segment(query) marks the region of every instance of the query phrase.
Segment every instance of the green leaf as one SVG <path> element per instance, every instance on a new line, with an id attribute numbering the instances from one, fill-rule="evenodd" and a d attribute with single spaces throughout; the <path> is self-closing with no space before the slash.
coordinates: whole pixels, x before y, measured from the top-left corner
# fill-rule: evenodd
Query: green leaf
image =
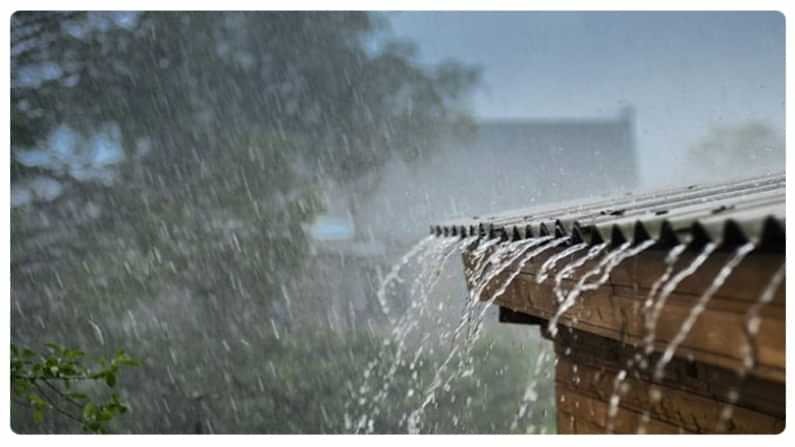
<path id="1" fill-rule="evenodd" d="M 96 418 L 97 408 L 95 404 L 89 401 L 83 408 L 82 416 L 84 421 L 94 421 Z"/>
<path id="2" fill-rule="evenodd" d="M 134 359 L 122 351 L 119 351 L 113 361 L 114 366 L 115 365 L 134 366 L 138 366 L 138 362 Z"/>
<path id="3" fill-rule="evenodd" d="M 67 349 L 64 353 L 64 357 L 69 360 L 76 360 L 82 358 L 85 354 L 84 352 L 74 349 Z"/>
<path id="4" fill-rule="evenodd" d="M 41 397 L 34 393 L 31 393 L 27 396 L 33 410 L 33 418 L 36 423 L 42 423 L 44 416 L 44 412 L 47 406 L 47 404 Z"/>
<path id="5" fill-rule="evenodd" d="M 113 411 L 109 408 L 103 408 L 98 412 L 97 419 L 99 421 L 107 421 L 111 420 L 113 416 Z"/>
<path id="6" fill-rule="evenodd" d="M 44 409 L 42 408 L 34 408 L 33 413 L 33 418 L 35 423 L 40 424 L 43 422 L 44 418 Z"/>
<path id="7" fill-rule="evenodd" d="M 43 407 L 47 405 L 46 401 L 45 401 L 38 395 L 34 393 L 30 393 L 28 397 L 30 402 L 32 406 L 37 407 L 39 406 Z"/>
<path id="8" fill-rule="evenodd" d="M 138 361 L 120 350 L 115 356 L 108 359 L 100 358 L 91 370 L 80 363 L 85 353 L 76 349 L 68 349 L 55 343 L 47 343 L 47 354 L 38 356 L 32 351 L 12 345 L 11 367 L 12 393 L 25 397 L 29 401 L 33 418 L 38 423 L 43 421 L 47 408 L 59 408 L 60 403 L 56 401 L 51 404 L 44 400 L 43 396 L 31 391 L 36 381 L 51 380 L 61 384 L 64 394 L 61 398 L 75 402 L 82 406 L 82 429 L 87 432 L 98 433 L 107 433 L 107 424 L 116 416 L 127 412 L 128 408 L 121 402 L 117 394 L 113 393 L 109 402 L 102 405 L 91 401 L 89 395 L 72 390 L 72 381 L 86 378 L 104 382 L 111 388 L 116 387 L 120 368 L 124 366 L 138 366 Z"/>
<path id="9" fill-rule="evenodd" d="M 31 384 L 28 379 L 18 378 L 14 378 L 12 382 L 14 387 L 12 389 L 15 394 L 22 395 L 28 392 L 31 388 Z"/>
<path id="10" fill-rule="evenodd" d="M 114 387 L 117 379 L 114 371 L 108 371 L 105 375 L 105 380 L 106 384 L 110 387 Z"/>

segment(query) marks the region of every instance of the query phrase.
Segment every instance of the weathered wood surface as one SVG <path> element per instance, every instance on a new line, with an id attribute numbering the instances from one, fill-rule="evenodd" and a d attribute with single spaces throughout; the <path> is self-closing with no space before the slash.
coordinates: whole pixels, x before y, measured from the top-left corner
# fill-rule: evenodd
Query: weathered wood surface
<path id="1" fill-rule="evenodd" d="M 614 433 L 636 433 L 643 413 L 648 411 L 649 421 L 644 427 L 648 433 L 713 433 L 718 431 L 721 414 L 728 405 L 732 408 L 731 417 L 725 421 L 723 433 L 779 433 L 785 428 L 783 384 L 752 378 L 741 380 L 734 374 L 726 370 L 697 362 L 675 359 L 668 367 L 669 373 L 662 382 L 654 382 L 649 374 L 642 369 L 627 367 L 634 351 L 612 340 L 575 331 L 571 333 L 565 331 L 556 342 L 557 359 L 556 378 L 559 432 L 564 433 L 606 433 L 608 429 L 608 415 L 609 401 L 615 390 L 615 379 L 620 370 L 626 369 L 629 373 L 624 381 L 625 391 L 620 396 L 618 412 L 612 420 Z M 660 392 L 661 400 L 653 404 L 649 398 L 652 387 Z M 739 398 L 732 404 L 728 397 L 732 390 L 739 390 Z"/>
<path id="2" fill-rule="evenodd" d="M 744 329 L 748 310 L 758 299 L 772 274 L 784 261 L 783 255 L 751 253 L 738 267 L 710 301 L 685 340 L 677 351 L 677 356 L 734 370 L 741 367 L 747 340 Z M 561 320 L 562 325 L 634 345 L 642 344 L 646 332 L 643 306 L 652 285 L 664 271 L 666 252 L 650 250 L 626 261 L 613 270 L 608 283 L 596 290 L 582 294 L 575 307 L 565 314 Z M 709 285 L 730 254 L 715 252 L 706 263 L 678 286 L 665 305 L 656 326 L 654 348 L 661 352 L 679 331 L 698 297 Z M 782 284 L 772 302 L 761 309 L 761 327 L 753 342 L 756 349 L 756 366 L 750 374 L 769 380 L 783 382 L 785 373 L 785 288 Z M 549 256 L 543 256 L 526 265 L 504 294 L 495 303 L 513 310 L 546 319 L 553 317 L 558 305 L 553 289 L 554 274 L 539 286 L 535 280 L 538 269 Z M 514 266 L 493 281 L 481 298 L 488 301 L 493 290 L 503 283 Z M 690 262 L 695 254 L 688 253 L 682 256 L 677 264 L 677 270 Z M 563 290 L 572 289 L 579 275 L 574 275 L 573 280 L 563 280 Z M 593 261 L 578 270 L 579 274 L 587 271 L 597 263 Z M 574 257 L 561 260 L 558 266 L 563 266 Z"/>
<path id="3" fill-rule="evenodd" d="M 785 426 L 785 285 L 778 289 L 772 302 L 761 308 L 759 333 L 751 340 L 744 330 L 751 307 L 757 302 L 774 273 L 784 262 L 783 254 L 750 253 L 737 268 L 710 301 L 666 368 L 663 380 L 655 381 L 651 376 L 651 368 L 638 368 L 639 353 L 643 352 L 647 313 L 643 309 L 652 286 L 665 270 L 666 251 L 649 250 L 624 262 L 613 270 L 606 284 L 579 297 L 577 305 L 564 314 L 560 321 L 560 331 L 554 339 L 558 360 L 556 371 L 558 429 L 560 433 L 604 433 L 608 431 L 608 412 L 616 376 L 624 368 L 628 373 L 617 413 L 611 421 L 614 433 L 636 433 L 644 413 L 649 418 L 644 427 L 647 433 L 715 433 L 718 429 L 730 433 L 780 433 Z M 679 331 L 694 305 L 733 253 L 716 252 L 693 274 L 678 285 L 664 306 L 657 321 L 652 354 L 647 359 L 652 366 Z M 562 249 L 555 249 L 527 264 L 494 304 L 528 316 L 524 322 L 545 324 L 555 313 L 559 305 L 554 290 L 555 270 L 543 284 L 536 284 L 537 273 L 544 261 Z M 511 266 L 489 284 L 480 299 L 488 301 L 517 267 Z M 747 343 L 752 343 L 756 354 L 754 367 L 742 381 L 736 373 L 742 369 Z M 581 275 L 595 266 L 598 260 L 580 267 L 571 279 L 562 281 L 562 291 L 572 290 Z M 674 273 L 690 263 L 697 253 L 686 253 L 678 260 Z M 721 412 L 731 407 L 731 418 L 720 428 Z M 653 388 L 660 391 L 661 400 L 653 403 L 649 396 Z M 558 262 L 558 270 L 583 252 Z M 728 398 L 731 391 L 739 391 L 739 398 L 733 403 Z M 471 260 L 464 254 L 465 268 L 471 268 Z M 514 314 L 511 319 L 522 321 Z"/>

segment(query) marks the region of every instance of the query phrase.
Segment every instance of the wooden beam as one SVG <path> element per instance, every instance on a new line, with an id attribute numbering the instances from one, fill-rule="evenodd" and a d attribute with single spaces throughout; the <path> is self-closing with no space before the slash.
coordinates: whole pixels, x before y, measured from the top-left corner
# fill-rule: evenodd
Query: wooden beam
<path id="1" fill-rule="evenodd" d="M 742 365 L 746 340 L 744 329 L 748 310 L 756 302 L 773 270 L 783 262 L 783 256 L 750 254 L 715 295 L 677 351 L 677 356 L 692 359 L 729 369 L 739 370 Z M 653 252 L 641 255 L 614 270 L 608 283 L 594 291 L 582 294 L 577 305 L 561 317 L 561 325 L 637 346 L 642 345 L 647 332 L 643 307 L 651 286 L 665 268 L 664 255 Z M 785 374 L 785 286 L 777 291 L 773 303 L 762 309 L 760 330 L 753 342 L 757 353 L 757 364 L 750 374 L 770 380 L 783 382 Z M 678 332 L 700 294 L 707 286 L 726 260 L 726 254 L 717 254 L 715 258 L 709 260 L 690 279 L 683 281 L 670 297 L 663 309 L 657 322 L 653 346 L 657 352 L 662 351 Z M 539 285 L 535 281 L 538 268 L 549 256 L 545 256 L 525 266 L 521 273 L 495 303 L 500 306 L 541 319 L 551 319 L 558 306 L 550 279 Z M 487 301 L 496 288 L 502 285 L 514 267 L 512 266 L 492 281 L 480 298 Z M 575 281 L 563 281 L 563 290 L 569 290 L 575 285 Z M 587 271 L 587 264 L 579 272 Z M 565 259 L 558 265 L 565 265 Z"/>

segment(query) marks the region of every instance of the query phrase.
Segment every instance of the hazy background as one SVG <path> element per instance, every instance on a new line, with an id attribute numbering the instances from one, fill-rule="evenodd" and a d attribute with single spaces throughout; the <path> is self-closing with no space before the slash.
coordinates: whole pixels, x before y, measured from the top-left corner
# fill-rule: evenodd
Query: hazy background
<path id="1" fill-rule="evenodd" d="M 392 266 L 440 220 L 669 185 L 721 180 L 784 169 L 784 17 L 778 13 L 468 13 L 458 12 L 102 13 L 15 13 L 11 25 L 11 343 L 41 351 L 49 341 L 80 349 L 92 357 L 125 350 L 143 363 L 120 377 L 117 389 L 132 411 L 113 420 L 111 431 L 147 433 L 316 433 L 356 431 L 359 420 L 375 432 L 402 432 L 451 346 L 450 338 L 467 298 L 459 255 L 452 255 L 430 296 L 420 272 L 431 278 L 443 262 L 433 256 L 409 261 L 385 296 L 390 317 L 375 296 Z M 422 433 L 534 433 L 555 431 L 553 361 L 536 328 L 498 324 L 492 311 L 470 359 L 475 368 L 443 390 L 422 420 Z M 12 429 L 21 432 L 79 432 L 80 424 L 51 413 L 38 425 L 27 407 L 13 404 Z M 394 318 L 404 315 L 411 324 L 406 336 L 396 337 Z M 108 398 L 109 390 L 101 384 L 81 389 L 96 399 Z"/>
<path id="2" fill-rule="evenodd" d="M 417 42 L 419 61 L 433 64 L 449 58 L 483 66 L 483 86 L 474 93 L 472 100 L 473 113 L 479 118 L 588 117 L 611 115 L 623 105 L 630 104 L 637 109 L 637 142 L 641 184 L 651 186 L 680 183 L 686 175 L 696 177 L 706 175 L 687 163 L 687 149 L 704 137 L 709 128 L 741 125 L 748 122 L 762 122 L 777 132 L 784 133 L 785 89 L 785 17 L 779 12 L 442 12 L 434 13 L 396 12 L 388 14 L 392 26 L 391 35 L 407 38 Z"/>

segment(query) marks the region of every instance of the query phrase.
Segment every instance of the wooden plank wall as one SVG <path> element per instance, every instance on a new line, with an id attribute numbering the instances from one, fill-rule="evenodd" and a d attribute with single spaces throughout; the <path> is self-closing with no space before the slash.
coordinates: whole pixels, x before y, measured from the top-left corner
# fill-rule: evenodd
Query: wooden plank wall
<path id="1" fill-rule="evenodd" d="M 665 379 L 656 383 L 647 371 L 625 367 L 634 355 L 634 347 L 621 344 L 613 340 L 578 331 L 563 330 L 556 339 L 555 343 L 558 360 L 556 367 L 556 388 L 558 415 L 558 428 L 560 433 L 608 433 L 608 404 L 615 391 L 616 377 L 623 368 L 629 372 L 624 381 L 624 391 L 620 396 L 618 411 L 613 420 L 613 433 L 636 433 L 643 413 L 648 412 L 649 420 L 645 431 L 649 433 L 713 433 L 717 431 L 722 413 L 728 405 L 733 408 L 721 431 L 728 433 L 780 433 L 784 428 L 785 420 L 784 384 L 751 377 L 741 380 L 731 371 L 699 362 L 676 358 L 668 365 Z M 654 403 L 649 398 L 652 387 L 661 394 L 661 401 Z M 739 390 L 739 398 L 733 405 L 727 397 L 733 389 Z"/>
<path id="2" fill-rule="evenodd" d="M 662 383 L 654 383 L 647 374 L 636 371 L 625 381 L 630 389 L 622 401 L 615 422 L 615 432 L 634 433 L 645 408 L 650 408 L 648 433 L 713 433 L 731 388 L 741 386 L 741 392 L 726 430 L 731 433 L 778 433 L 784 428 L 785 327 L 785 286 L 780 287 L 772 303 L 762 308 L 760 331 L 753 342 L 757 354 L 755 367 L 744 382 L 738 381 L 736 372 L 742 364 L 747 338 L 743 329 L 749 309 L 759 298 L 768 281 L 784 261 L 784 255 L 751 253 L 717 292 L 679 349 Z M 640 349 L 646 333 L 643 306 L 652 285 L 664 271 L 667 252 L 650 250 L 623 263 L 612 272 L 609 282 L 598 289 L 581 295 L 577 305 L 560 319 L 563 329 L 555 339 L 557 353 L 558 421 L 560 433 L 604 433 L 607 429 L 607 410 L 615 376 Z M 676 334 L 696 301 L 732 254 L 718 252 L 678 286 L 665 305 L 658 321 L 654 346 L 658 356 Z M 553 277 L 540 285 L 536 283 L 536 272 L 552 252 L 528 264 L 495 304 L 542 319 L 552 318 L 558 305 L 553 289 Z M 491 292 L 502 284 L 513 266 L 492 283 L 480 299 L 488 300 Z M 648 399 L 651 386 L 659 386 L 664 399 L 652 406 Z M 679 260 L 676 271 L 689 263 L 698 253 L 686 253 Z M 579 275 L 562 283 L 564 290 L 572 289 Z M 580 274 L 589 270 L 596 261 L 577 270 Z M 560 261 L 559 268 L 578 255 Z M 465 253 L 465 265 L 471 264 Z"/>

